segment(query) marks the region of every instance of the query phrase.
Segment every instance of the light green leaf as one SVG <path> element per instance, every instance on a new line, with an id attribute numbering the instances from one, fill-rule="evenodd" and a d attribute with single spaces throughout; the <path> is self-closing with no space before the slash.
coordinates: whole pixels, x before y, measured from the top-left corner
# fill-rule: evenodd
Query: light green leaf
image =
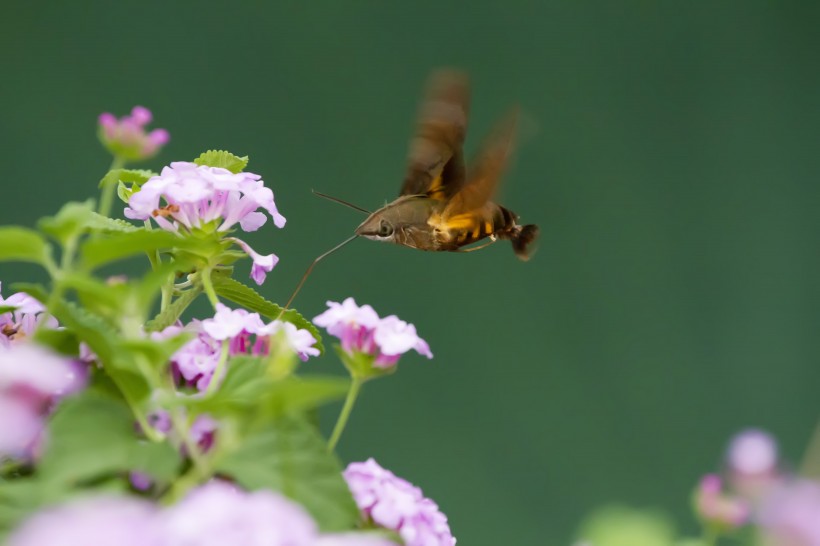
<path id="1" fill-rule="evenodd" d="M 7 305 L 0 305 L 0 315 L 10 312 L 16 311 L 15 310 L 19 307 Z"/>
<path id="2" fill-rule="evenodd" d="M 341 468 L 335 456 L 327 452 L 327 446 L 316 430 L 302 419 L 295 417 L 283 417 L 260 431 L 247 437 L 237 450 L 217 462 L 216 470 L 234 478 L 244 487 L 252 490 L 266 488 L 278 491 L 303 505 L 313 516 L 323 531 L 349 530 L 354 527 L 359 518 L 359 513 L 341 473 Z"/>
<path id="3" fill-rule="evenodd" d="M 0 227 L 0 261 L 16 261 L 31 262 L 43 265 L 50 263 L 50 247 L 43 237 L 36 232 L 27 228 L 12 226 Z"/>
<path id="4" fill-rule="evenodd" d="M 93 211 L 94 202 L 90 199 L 84 202 L 68 202 L 58 211 L 56 215 L 42 218 L 38 223 L 39 229 L 49 235 L 64 245 L 67 241 L 77 237 L 85 228 L 85 223 L 86 219 Z"/>
<path id="5" fill-rule="evenodd" d="M 178 320 L 181 315 L 202 291 L 201 286 L 196 286 L 183 292 L 163 311 L 151 320 L 146 323 L 145 327 L 146 331 L 151 332 L 160 331 L 173 324 Z"/>
<path id="6" fill-rule="evenodd" d="M 135 183 L 139 185 L 143 184 L 152 177 L 158 174 L 150 170 L 132 169 L 113 169 L 106 174 L 101 180 L 99 184 L 99 188 L 103 188 L 104 186 L 116 184 L 119 182 L 129 183 Z"/>
<path id="7" fill-rule="evenodd" d="M 194 159 L 194 164 L 207 166 L 224 168 L 234 173 L 242 172 L 246 167 L 249 161 L 248 156 L 240 157 L 226 151 L 210 150 L 201 154 L 198 158 Z"/>
<path id="8" fill-rule="evenodd" d="M 282 315 L 282 307 L 267 300 L 253 289 L 227 276 L 214 276 L 212 280 L 216 292 L 220 296 L 259 314 L 271 319 L 278 319 L 293 323 L 297 328 L 309 330 L 313 337 L 317 340 L 315 346 L 324 354 L 324 348 L 321 337 L 317 328 L 294 309 L 288 309 Z"/>

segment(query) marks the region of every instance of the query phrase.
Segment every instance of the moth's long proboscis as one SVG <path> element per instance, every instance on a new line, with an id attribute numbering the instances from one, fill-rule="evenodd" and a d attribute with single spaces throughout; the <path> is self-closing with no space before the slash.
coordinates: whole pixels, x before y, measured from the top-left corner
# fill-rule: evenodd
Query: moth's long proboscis
<path id="1" fill-rule="evenodd" d="M 296 296 L 299 292 L 310 274 L 317 263 L 327 256 L 344 246 L 358 237 L 358 235 L 354 235 L 317 257 L 310 265 L 305 272 L 297 286 L 277 318 L 277 320 L 281 318 L 285 311 L 289 309 Z"/>
<path id="2" fill-rule="evenodd" d="M 368 210 L 338 198 L 319 192 L 315 190 L 311 190 L 315 195 L 348 207 L 361 212 L 368 214 L 372 214 L 372 212 Z"/>

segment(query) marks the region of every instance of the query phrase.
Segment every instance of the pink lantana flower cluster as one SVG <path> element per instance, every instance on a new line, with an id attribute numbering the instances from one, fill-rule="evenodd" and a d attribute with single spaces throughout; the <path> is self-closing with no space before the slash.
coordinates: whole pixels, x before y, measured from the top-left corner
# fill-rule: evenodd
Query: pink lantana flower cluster
<path id="1" fill-rule="evenodd" d="M 245 172 L 235 173 L 223 168 L 203 166 L 187 162 L 175 162 L 163 168 L 161 174 L 148 180 L 139 191 L 131 195 L 124 215 L 131 219 L 145 220 L 152 219 L 163 229 L 174 232 L 216 231 L 222 233 L 229 231 L 237 224 L 244 232 L 254 232 L 266 223 L 267 216 L 256 209 L 262 208 L 267 211 L 278 228 L 283 228 L 287 220 L 278 212 L 272 191 L 265 186 L 259 175 Z M 244 250 L 253 260 L 251 276 L 258 285 L 263 283 L 267 273 L 271 271 L 278 261 L 278 257 L 273 254 L 259 255 L 245 242 L 236 238 L 227 238 Z"/>
<path id="2" fill-rule="evenodd" d="M 446 517 L 439 509 L 436 503 L 423 495 L 422 490 L 380 466 L 373 458 L 363 462 L 350 463 L 344 472 L 344 476 L 356 502 L 363 515 L 370 521 L 381 527 L 395 531 L 400 535 L 406 546 L 454 546 L 457 540 L 452 536 Z"/>
<path id="3" fill-rule="evenodd" d="M 327 301 L 328 309 L 312 320 L 316 325 L 326 328 L 328 333 L 338 338 L 343 350 L 350 354 L 363 353 L 374 357 L 373 366 L 379 368 L 389 368 L 395 365 L 401 356 L 411 349 L 428 358 L 433 356 L 426 341 L 418 336 L 414 325 L 403 321 L 393 314 L 382 319 L 370 305 L 358 306 L 353 298 L 349 297 L 341 303 Z"/>
<path id="4" fill-rule="evenodd" d="M 322 534 L 313 518 L 301 506 L 279 494 L 269 491 L 246 492 L 228 483 L 214 480 L 192 491 L 180 503 L 164 508 L 134 497 L 103 496 L 88 498 L 38 513 L 25 522 L 9 539 L 8 546 L 72 546 L 80 544 L 114 544 L 124 546 L 179 546 L 183 545 L 214 546 L 228 544 L 278 546 L 397 546 L 393 542 L 375 535 L 362 533 Z"/>
<path id="5" fill-rule="evenodd" d="M 111 113 L 103 113 L 98 118 L 100 138 L 106 148 L 115 155 L 127 160 L 137 161 L 147 159 L 154 156 L 170 139 L 168 131 L 164 129 L 155 129 L 149 132 L 144 127 L 151 122 L 153 117 L 151 111 L 141 106 L 135 106 L 130 114 L 118 119 Z"/>
<path id="6" fill-rule="evenodd" d="M 199 321 L 192 322 L 183 329 L 194 333 L 196 337 L 185 345 L 172 356 L 171 361 L 173 367 L 185 381 L 194 385 L 200 390 L 207 390 L 221 357 L 222 342 L 228 341 L 228 356 L 244 355 L 267 355 L 270 351 L 270 340 L 273 335 L 281 332 L 281 337 L 287 344 L 289 349 L 296 353 L 303 362 L 311 356 L 317 356 L 321 353 L 315 345 L 317 341 L 308 330 L 298 328 L 291 323 L 277 320 L 265 324 L 258 313 L 251 313 L 243 309 L 231 309 L 223 304 L 219 303 L 214 317 Z M 183 328 L 179 326 L 170 326 L 156 337 L 165 337 L 178 334 Z"/>

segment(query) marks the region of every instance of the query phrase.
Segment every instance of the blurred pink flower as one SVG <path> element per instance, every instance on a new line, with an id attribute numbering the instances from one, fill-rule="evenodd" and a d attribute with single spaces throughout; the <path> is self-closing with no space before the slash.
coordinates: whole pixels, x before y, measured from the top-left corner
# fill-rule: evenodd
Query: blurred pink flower
<path id="1" fill-rule="evenodd" d="M 733 437 L 727 450 L 726 459 L 726 464 L 729 481 L 733 489 L 742 496 L 756 502 L 766 495 L 783 477 L 779 467 L 779 459 L 777 442 L 771 435 L 764 431 L 756 429 L 747 429 L 737 434 Z"/>
<path id="2" fill-rule="evenodd" d="M 99 116 L 100 138 L 102 142 L 111 153 L 122 158 L 133 161 L 147 159 L 155 155 L 170 139 L 168 131 L 164 129 L 157 129 L 147 132 L 145 126 L 152 121 L 152 113 L 148 109 L 141 106 L 135 106 L 130 114 L 118 119 L 111 113 L 104 113 Z"/>
<path id="3" fill-rule="evenodd" d="M 6 346 L 0 345 L 0 457 L 29 458 L 36 457 L 44 425 L 44 419 L 58 400 L 83 388 L 85 384 L 84 371 L 76 361 L 57 354 L 48 349 L 27 341 Z"/>
<path id="4" fill-rule="evenodd" d="M 406 546 L 453 546 L 456 542 L 450 531 L 446 516 L 441 512 L 433 501 L 424 497 L 422 490 L 380 466 L 373 458 L 363 462 L 350 463 L 343 474 L 358 506 L 367 519 L 384 528 L 396 531 L 402 538 Z"/>
<path id="5" fill-rule="evenodd" d="M 732 529 L 743 525 L 749 520 L 750 510 L 748 506 L 743 500 L 729 495 L 723 492 L 721 479 L 716 475 L 711 474 L 703 477 L 695 493 L 695 507 L 698 514 L 704 521 L 723 528 Z"/>
<path id="6" fill-rule="evenodd" d="M 125 546 L 157 546 L 161 544 L 159 531 L 156 526 L 155 515 L 156 510 L 153 505 L 133 497 L 100 496 L 84 499 L 37 513 L 25 521 L 8 539 L 8 546 L 74 546 L 99 544 Z"/>
<path id="7" fill-rule="evenodd" d="M 794 482 L 781 484 L 763 500 L 759 512 L 758 520 L 763 532 L 767 545 L 776 546 L 820 546 L 820 483 L 807 480 L 799 480 Z"/>
<path id="8" fill-rule="evenodd" d="M 161 514 L 161 527 L 164 539 L 163 544 L 178 546 L 223 546 L 228 544 L 270 546 L 312 546 L 318 534 L 317 526 L 311 517 L 301 506 L 277 493 L 263 490 L 252 492 L 246 492 L 228 483 L 220 481 L 212 481 L 192 491 L 185 499 Z"/>
<path id="9" fill-rule="evenodd" d="M 433 356 L 427 343 L 417 335 L 415 326 L 404 321 L 393 315 L 381 319 L 371 306 L 367 305 L 359 307 L 353 298 L 349 297 L 341 303 L 327 301 L 328 309 L 313 319 L 315 324 L 326 328 L 328 333 L 338 338 L 343 349 L 349 353 L 359 352 L 375 356 L 373 366 L 380 368 L 388 368 L 396 364 L 401 355 L 412 349 L 428 358 Z"/>

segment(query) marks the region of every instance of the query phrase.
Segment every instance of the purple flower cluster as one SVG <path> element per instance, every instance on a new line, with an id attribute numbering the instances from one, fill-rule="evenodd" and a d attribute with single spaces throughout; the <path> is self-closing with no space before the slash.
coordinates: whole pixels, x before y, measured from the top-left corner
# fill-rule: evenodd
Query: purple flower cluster
<path id="1" fill-rule="evenodd" d="M 299 505 L 279 494 L 269 491 L 245 492 L 226 482 L 213 481 L 194 490 L 181 502 L 164 509 L 134 498 L 112 497 L 91 498 L 42 512 L 30 518 L 13 533 L 8 542 L 8 546 L 72 546 L 80 544 L 114 544 L 126 546 L 220 546 L 228 544 L 255 546 L 396 546 L 392 542 L 374 535 L 361 533 L 335 534 L 321 534 L 311 516 Z"/>
<path id="2" fill-rule="evenodd" d="M 256 209 L 262 208 L 270 214 L 276 227 L 283 228 L 287 220 L 277 211 L 272 190 L 264 186 L 260 176 L 252 173 L 233 173 L 223 168 L 202 166 L 186 162 L 175 162 L 164 168 L 160 175 L 150 178 L 130 199 L 124 213 L 127 218 L 142 220 L 152 219 L 163 229 L 174 232 L 214 231 L 226 232 L 238 223 L 241 229 L 247 232 L 255 231 L 266 223 L 267 216 Z M 273 254 L 259 255 L 245 242 L 235 238 L 230 240 L 242 248 L 254 260 L 251 276 L 259 285 L 264 282 L 267 273 L 271 271 L 278 261 L 278 257 Z"/>
<path id="3" fill-rule="evenodd" d="M 164 129 L 157 129 L 147 132 L 145 126 L 151 122 L 153 117 L 151 111 L 141 106 L 135 106 L 130 114 L 118 119 L 111 113 L 104 113 L 99 116 L 100 137 L 104 145 L 114 154 L 129 160 L 142 160 L 154 156 L 170 139 L 168 131 Z"/>
<path id="4" fill-rule="evenodd" d="M 269 355 L 271 336 L 281 333 L 281 338 L 300 359 L 305 361 L 311 356 L 317 356 L 321 353 L 315 345 L 316 340 L 310 332 L 287 322 L 275 321 L 265 324 L 258 313 L 251 313 L 243 309 L 231 309 L 219 303 L 214 317 L 190 323 L 185 329 L 195 333 L 196 337 L 185 345 L 173 355 L 171 361 L 174 368 L 187 382 L 194 384 L 200 390 L 207 390 L 221 356 L 222 341 L 228 341 L 228 355 L 233 356 L 246 354 L 257 355 Z M 171 326 L 156 336 L 163 337 L 177 334 L 183 329 L 178 326 Z"/>
<path id="5" fill-rule="evenodd" d="M 373 458 L 363 462 L 350 463 L 344 472 L 344 476 L 358 506 L 366 518 L 381 527 L 398 532 L 406 546 L 453 546 L 457 540 L 452 536 L 446 517 L 439 509 L 435 502 L 425 497 L 419 488 L 380 466 Z"/>
<path id="6" fill-rule="evenodd" d="M 0 460 L 6 457 L 28 459 L 37 456 L 45 419 L 56 401 L 82 387 L 84 378 L 77 363 L 32 343 L 15 343 L 9 346 L 0 346 L 0 415 L 2 419 L 0 426 Z"/>
<path id="7" fill-rule="evenodd" d="M 327 301 L 328 310 L 313 319 L 314 324 L 326 328 L 328 333 L 338 338 L 343 349 L 349 353 L 364 353 L 374 357 L 373 365 L 378 368 L 389 368 L 397 363 L 401 355 L 412 349 L 428 358 L 433 356 L 427 343 L 417 335 L 415 326 L 399 319 L 395 314 L 381 319 L 370 305 L 358 306 L 351 296 L 340 303 Z"/>

